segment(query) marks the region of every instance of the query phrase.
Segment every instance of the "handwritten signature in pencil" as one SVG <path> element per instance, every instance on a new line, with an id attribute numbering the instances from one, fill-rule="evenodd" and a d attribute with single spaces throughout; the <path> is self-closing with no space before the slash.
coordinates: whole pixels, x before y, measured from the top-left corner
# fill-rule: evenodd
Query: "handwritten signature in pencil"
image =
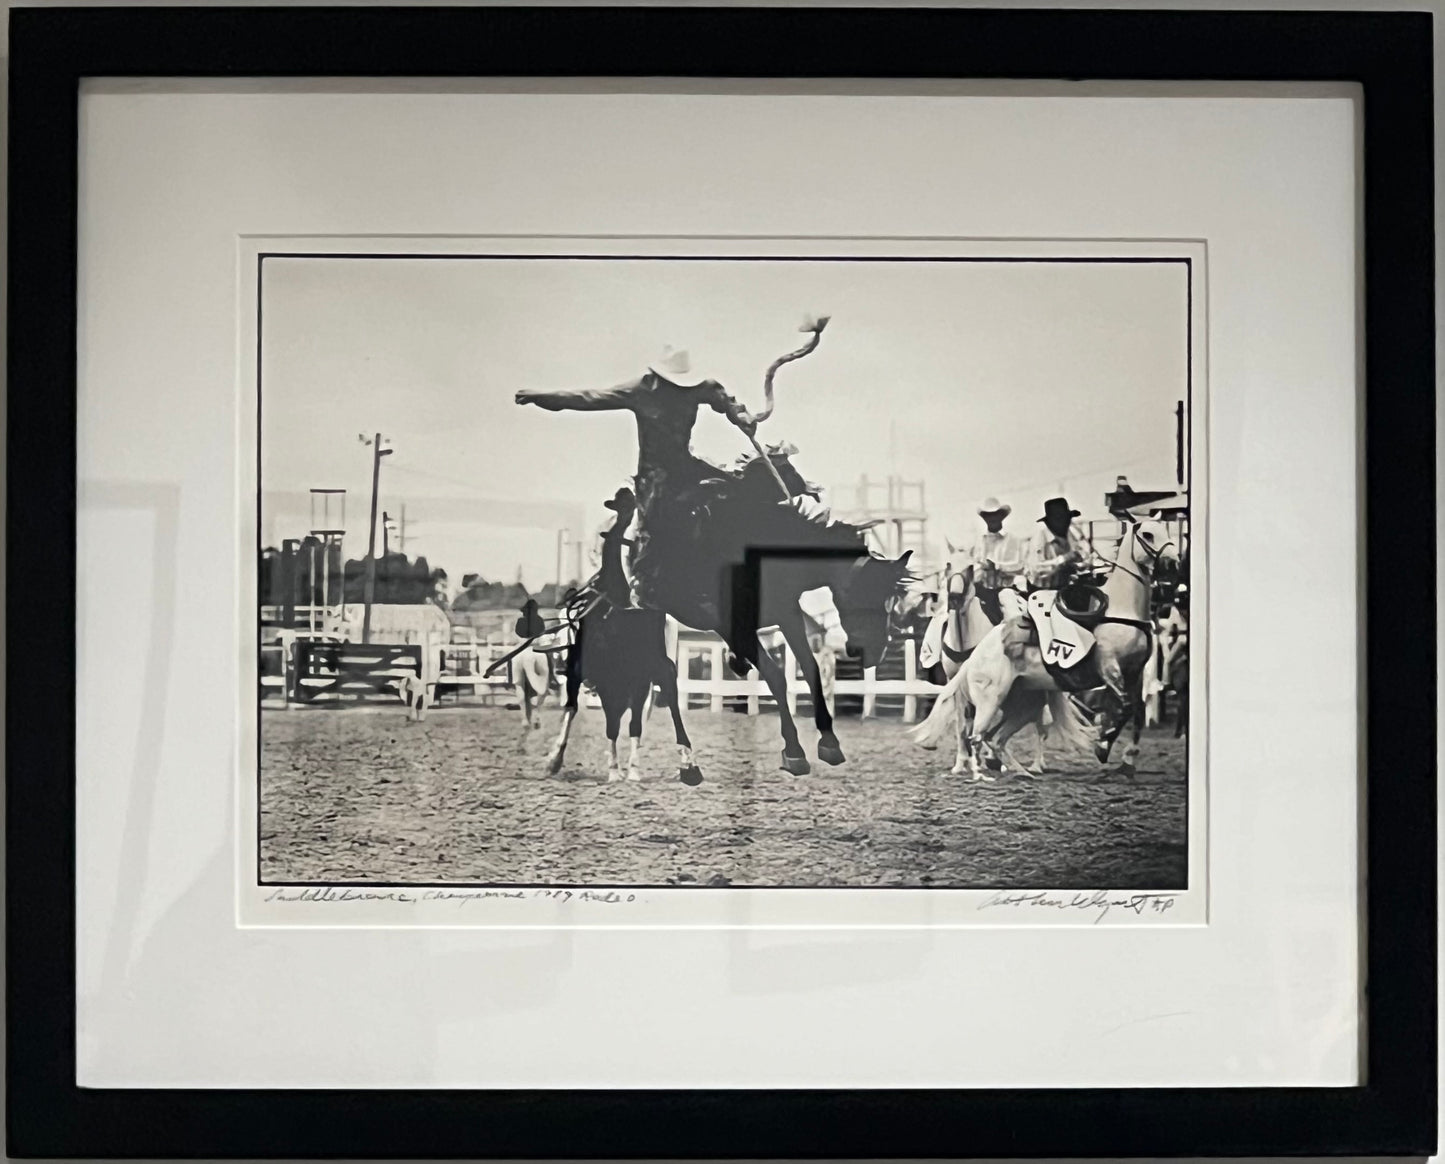
<path id="1" fill-rule="evenodd" d="M 1092 912 L 1095 925 L 1116 908 L 1139 916 L 1167 914 L 1174 906 L 1178 895 L 1174 893 L 1116 892 L 1101 890 L 1060 893 L 1045 891 L 1018 891 L 1002 890 L 994 893 L 978 906 L 979 910 L 1002 908 Z"/>

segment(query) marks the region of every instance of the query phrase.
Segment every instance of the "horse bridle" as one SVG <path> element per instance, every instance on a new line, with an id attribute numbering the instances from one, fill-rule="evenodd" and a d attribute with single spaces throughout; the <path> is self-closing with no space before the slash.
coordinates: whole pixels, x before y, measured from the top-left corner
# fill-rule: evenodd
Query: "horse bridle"
<path id="1" fill-rule="evenodd" d="M 1121 570 L 1147 588 L 1151 587 L 1151 582 L 1129 567 L 1124 565 L 1118 560 L 1110 562 L 1106 560 L 1091 547 L 1091 552 L 1097 560 L 1111 570 Z M 1164 549 L 1175 544 L 1172 538 L 1162 543 L 1156 548 L 1151 548 L 1150 544 L 1139 538 L 1136 530 L 1135 544 L 1141 546 L 1151 562 L 1151 567 L 1156 566 Z"/>

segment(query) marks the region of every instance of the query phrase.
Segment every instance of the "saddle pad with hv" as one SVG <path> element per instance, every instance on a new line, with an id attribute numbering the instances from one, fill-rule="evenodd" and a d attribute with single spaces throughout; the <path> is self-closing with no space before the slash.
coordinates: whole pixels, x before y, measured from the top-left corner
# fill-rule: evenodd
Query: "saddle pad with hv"
<path id="1" fill-rule="evenodd" d="M 1045 663 L 1067 670 L 1087 656 L 1095 642 L 1091 633 L 1071 620 L 1056 608 L 1057 591 L 1041 590 L 1028 595 L 1027 608 L 1039 635 L 1040 649 Z"/>

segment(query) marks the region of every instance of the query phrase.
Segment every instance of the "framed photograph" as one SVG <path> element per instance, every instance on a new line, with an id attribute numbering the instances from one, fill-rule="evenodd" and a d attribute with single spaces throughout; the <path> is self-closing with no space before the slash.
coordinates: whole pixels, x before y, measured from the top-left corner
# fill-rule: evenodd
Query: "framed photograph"
<path id="1" fill-rule="evenodd" d="M 11 13 L 8 794 L 9 1150 L 12 1156 L 739 1158 L 1429 1154 L 1436 1148 L 1434 606 L 1401 601 L 1401 583 L 1434 597 L 1433 159 L 1428 14 L 799 9 L 109 9 L 18 9 Z"/>

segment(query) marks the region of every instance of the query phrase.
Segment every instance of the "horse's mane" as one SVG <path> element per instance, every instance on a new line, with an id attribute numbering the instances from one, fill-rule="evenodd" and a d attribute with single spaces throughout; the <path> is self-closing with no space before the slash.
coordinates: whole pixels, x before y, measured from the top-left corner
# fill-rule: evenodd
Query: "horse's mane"
<path id="1" fill-rule="evenodd" d="M 821 489 L 804 478 L 791 461 L 792 446 L 781 445 L 768 448 L 767 456 L 792 495 L 786 503 L 781 497 L 777 482 L 759 456 L 743 457 L 734 471 L 733 487 L 749 504 L 749 527 L 743 533 L 749 547 L 778 549 L 797 548 L 823 550 L 833 549 L 855 551 L 859 557 L 869 553 L 864 528 L 836 518 L 819 500 Z"/>
<path id="2" fill-rule="evenodd" d="M 870 554 L 864 528 L 831 516 L 830 510 L 820 506 L 812 507 L 803 498 L 794 498 L 788 502 L 778 501 L 757 511 L 755 524 L 746 531 L 749 543 L 755 546 L 774 549 L 841 550 L 853 551 L 860 557 Z"/>

